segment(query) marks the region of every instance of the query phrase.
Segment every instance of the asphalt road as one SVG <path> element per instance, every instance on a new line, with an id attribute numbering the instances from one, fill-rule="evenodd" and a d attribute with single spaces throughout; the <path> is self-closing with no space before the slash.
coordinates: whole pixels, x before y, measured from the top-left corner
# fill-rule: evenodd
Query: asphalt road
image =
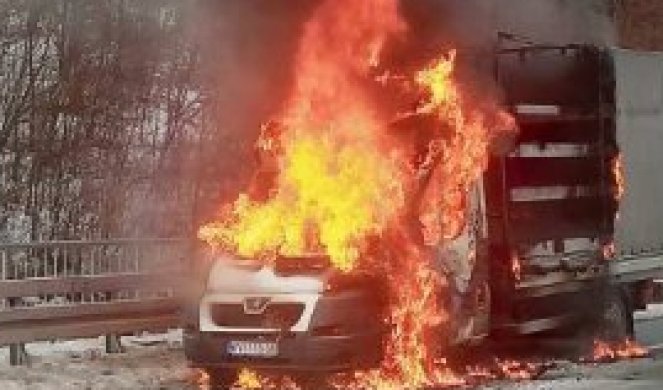
<path id="1" fill-rule="evenodd" d="M 663 355 L 663 317 L 657 317 L 659 318 L 643 319 L 636 321 L 636 338 L 640 343 L 649 347 L 654 353 L 661 352 Z"/>
<path id="2" fill-rule="evenodd" d="M 109 356 L 103 352 L 103 343 L 97 339 L 79 340 L 54 344 L 48 343 L 37 343 L 28 347 L 33 356 L 29 366 L 11 367 L 7 364 L 7 348 L 0 348 L 0 389 L 6 390 L 202 390 L 207 387 L 199 385 L 199 373 L 186 367 L 181 346 L 181 336 L 177 333 L 173 334 L 126 338 L 127 353 Z M 652 357 L 645 359 L 639 359 L 608 364 L 579 364 L 575 362 L 560 360 L 555 368 L 546 372 L 536 380 L 495 382 L 484 385 L 483 390 L 586 390 L 599 388 L 603 390 L 663 390 L 663 305 L 644 313 L 638 313 L 636 324 L 636 338 L 642 344 L 652 348 Z"/>
<path id="3" fill-rule="evenodd" d="M 658 390 L 663 389 L 663 306 L 651 308 L 647 313 L 637 313 L 635 325 L 636 340 L 650 349 L 652 355 L 648 358 L 623 361 L 607 364 L 578 364 L 570 362 L 561 362 L 558 368 L 546 372 L 543 376 L 534 381 L 494 383 L 487 385 L 483 389 L 500 390 L 590 390 L 594 389 L 611 390 Z"/>

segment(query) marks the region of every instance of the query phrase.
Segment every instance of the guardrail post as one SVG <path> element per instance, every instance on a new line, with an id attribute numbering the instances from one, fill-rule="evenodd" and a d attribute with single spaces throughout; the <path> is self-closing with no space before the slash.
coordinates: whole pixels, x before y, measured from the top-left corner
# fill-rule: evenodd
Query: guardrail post
<path id="1" fill-rule="evenodd" d="M 105 345 L 106 353 L 111 354 L 124 352 L 124 349 L 121 343 L 121 336 L 114 334 L 109 334 L 105 336 Z"/>
<path id="2" fill-rule="evenodd" d="M 8 274 L 8 266 L 7 261 L 8 263 L 8 257 L 7 250 L 4 250 L 1 252 L 2 254 L 0 261 L 1 261 L 0 270 L 1 275 L 0 280 L 7 280 L 9 279 Z"/>
<path id="3" fill-rule="evenodd" d="M 15 366 L 24 365 L 28 363 L 28 356 L 27 352 L 25 348 L 25 344 L 12 344 L 9 346 L 10 358 L 10 365 Z"/>

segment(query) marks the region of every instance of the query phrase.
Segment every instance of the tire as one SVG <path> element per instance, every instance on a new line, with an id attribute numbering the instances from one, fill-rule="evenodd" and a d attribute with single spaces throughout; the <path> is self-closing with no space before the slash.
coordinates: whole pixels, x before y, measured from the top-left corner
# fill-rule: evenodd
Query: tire
<path id="1" fill-rule="evenodd" d="M 236 370 L 219 368 L 212 369 L 207 369 L 206 372 L 209 377 L 209 390 L 227 390 L 231 389 L 233 385 L 237 378 L 237 374 Z"/>
<path id="2" fill-rule="evenodd" d="M 600 305 L 592 313 L 594 317 L 586 317 L 587 321 L 584 326 L 579 323 L 576 334 L 578 342 L 576 352 L 583 356 L 592 356 L 595 346 L 595 341 L 600 341 L 612 344 L 621 342 L 626 339 L 633 336 L 633 315 L 626 297 L 618 287 L 610 287 L 603 293 Z"/>
<path id="3" fill-rule="evenodd" d="M 625 339 L 633 336 L 634 332 L 633 315 L 625 295 L 617 288 L 610 288 L 606 293 L 598 319 L 596 337 L 606 342 L 619 342 Z"/>

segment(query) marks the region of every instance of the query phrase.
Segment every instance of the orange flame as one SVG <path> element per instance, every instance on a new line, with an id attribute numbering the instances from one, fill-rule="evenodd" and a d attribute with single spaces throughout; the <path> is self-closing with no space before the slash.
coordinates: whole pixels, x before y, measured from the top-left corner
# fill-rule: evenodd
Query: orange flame
<path id="1" fill-rule="evenodd" d="M 521 260 L 518 254 L 514 252 L 512 255 L 511 260 L 512 264 L 512 270 L 513 276 L 516 281 L 520 281 L 522 277 L 522 267 Z"/>
<path id="2" fill-rule="evenodd" d="M 243 389 L 248 390 L 255 390 L 263 388 L 263 381 L 257 373 L 253 371 L 246 369 L 241 369 L 238 374 L 238 378 L 236 382 L 236 385 Z"/>
<path id="3" fill-rule="evenodd" d="M 496 361 L 501 374 L 501 377 L 513 380 L 528 380 L 532 379 L 540 372 L 541 368 L 539 364 L 528 362 L 524 362 L 512 360 Z"/>
<path id="4" fill-rule="evenodd" d="M 423 203 L 421 217 L 426 230 L 442 229 L 437 236 L 444 240 L 452 240 L 460 235 L 467 221 L 467 195 L 473 185 L 487 167 L 489 154 L 488 149 L 495 136 L 491 131 L 497 129 L 506 130 L 514 128 L 513 118 L 502 112 L 491 113 L 497 115 L 494 123 L 488 123 L 486 112 L 475 109 L 469 110 L 465 108 L 461 89 L 453 77 L 456 66 L 456 52 L 452 51 L 448 57 L 443 57 L 435 61 L 432 66 L 419 72 L 416 76 L 417 83 L 429 96 L 428 100 L 418 107 L 417 114 L 434 114 L 440 120 L 439 134 L 429 147 L 428 162 L 437 158 L 442 159 L 431 179 L 431 186 Z M 439 214 L 437 219 L 430 217 Z M 422 167 L 428 168 L 425 162 Z"/>
<path id="5" fill-rule="evenodd" d="M 612 159 L 611 166 L 613 185 L 613 194 L 618 207 L 625 194 L 626 186 L 626 182 L 623 159 L 623 155 L 619 153 Z M 615 258 L 617 254 L 617 249 L 613 240 L 604 244 L 602 248 L 603 256 L 604 260 L 610 260 Z M 619 209 L 616 209 L 614 219 L 619 220 L 620 216 Z"/>
<path id="6" fill-rule="evenodd" d="M 613 159 L 612 164 L 612 171 L 615 188 L 615 198 L 618 202 L 622 200 L 625 192 L 626 186 L 626 181 L 624 167 L 623 159 L 623 155 L 620 153 Z"/>
<path id="7" fill-rule="evenodd" d="M 603 254 L 603 258 L 606 260 L 611 260 L 615 258 L 616 256 L 616 246 L 614 242 L 610 242 L 608 243 L 603 245 L 603 249 L 602 250 Z"/>
<path id="8" fill-rule="evenodd" d="M 279 157 L 280 170 L 274 195 L 265 203 L 256 203 L 243 196 L 236 202 L 233 215 L 218 223 L 203 227 L 198 234 L 207 243 L 219 245 L 245 256 L 258 256 L 271 253 L 288 256 L 309 252 L 326 251 L 336 268 L 346 271 L 356 268 L 365 236 L 381 234 L 405 203 L 400 177 L 401 169 L 394 157 L 385 155 L 381 142 L 386 126 L 378 117 L 367 93 L 356 81 L 367 77 L 388 37 L 405 29 L 397 13 L 397 2 L 390 0 L 352 1 L 345 0 L 324 2 L 306 26 L 297 60 L 295 92 L 280 121 L 285 129 L 281 137 L 283 152 Z"/>
<path id="9" fill-rule="evenodd" d="M 278 119 L 279 132 L 266 128 L 258 146 L 276 161 L 276 180 L 266 201 L 257 201 L 243 194 L 221 219 L 200 229 L 199 237 L 208 243 L 247 257 L 294 256 L 309 252 L 325 252 L 337 270 L 349 272 L 359 267 L 370 268 L 387 276 L 391 286 L 391 306 L 388 320 L 392 326 L 383 365 L 377 370 L 356 373 L 352 380 L 343 382 L 343 388 L 389 390 L 464 382 L 447 369 L 429 346 L 436 345 L 437 329 L 448 320 L 438 298 L 445 281 L 432 265 L 433 257 L 402 225 L 413 213 L 429 245 L 446 245 L 459 237 L 468 227 L 468 195 L 487 165 L 489 148 L 499 128 L 512 128 L 512 119 L 500 111 L 491 112 L 471 107 L 455 78 L 456 53 L 452 52 L 433 62 L 431 66 L 409 77 L 417 95 L 424 97 L 414 112 L 384 114 L 370 89 L 389 82 L 392 78 L 377 79 L 371 72 L 379 65 L 382 49 L 389 39 L 403 33 L 406 27 L 398 12 L 398 0 L 325 0 L 305 26 L 296 60 L 294 93 Z M 432 117 L 436 124 L 434 129 L 415 129 L 422 132 L 432 132 L 424 161 L 413 170 L 407 153 L 413 146 L 394 141 L 388 123 L 407 116 Z M 371 237 L 380 237 L 383 247 L 377 255 L 368 250 Z M 413 201 L 414 186 L 425 182 L 425 190 L 418 201 Z"/>
<path id="10" fill-rule="evenodd" d="M 628 339 L 617 343 L 610 343 L 599 340 L 594 341 L 592 356 L 590 358 L 591 361 L 596 362 L 611 361 L 625 359 L 640 358 L 648 356 L 649 352 L 646 348 L 640 345 L 632 339 Z"/>

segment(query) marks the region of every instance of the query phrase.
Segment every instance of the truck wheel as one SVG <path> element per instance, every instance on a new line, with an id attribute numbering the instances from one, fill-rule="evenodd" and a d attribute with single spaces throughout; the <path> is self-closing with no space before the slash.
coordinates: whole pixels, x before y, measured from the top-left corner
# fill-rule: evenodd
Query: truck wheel
<path id="1" fill-rule="evenodd" d="M 633 336 L 634 331 L 633 318 L 633 314 L 627 302 L 625 297 L 618 288 L 612 288 L 606 294 L 600 315 L 596 337 L 607 342 L 618 342 Z"/>
<path id="2" fill-rule="evenodd" d="M 230 390 L 237 378 L 237 374 L 236 370 L 219 368 L 215 368 L 211 369 L 207 369 L 206 372 L 209 377 L 209 390 Z"/>
<path id="3" fill-rule="evenodd" d="M 626 297 L 620 289 L 612 287 L 605 291 L 602 297 L 602 301 L 599 307 L 587 313 L 592 315 L 584 318 L 583 323 L 576 323 L 575 327 L 563 330 L 560 334 L 564 335 L 568 334 L 571 335 L 575 334 L 576 346 L 573 350 L 583 356 L 589 356 L 593 353 L 596 341 L 598 340 L 609 343 L 617 343 L 633 336 L 633 314 L 631 310 Z"/>

